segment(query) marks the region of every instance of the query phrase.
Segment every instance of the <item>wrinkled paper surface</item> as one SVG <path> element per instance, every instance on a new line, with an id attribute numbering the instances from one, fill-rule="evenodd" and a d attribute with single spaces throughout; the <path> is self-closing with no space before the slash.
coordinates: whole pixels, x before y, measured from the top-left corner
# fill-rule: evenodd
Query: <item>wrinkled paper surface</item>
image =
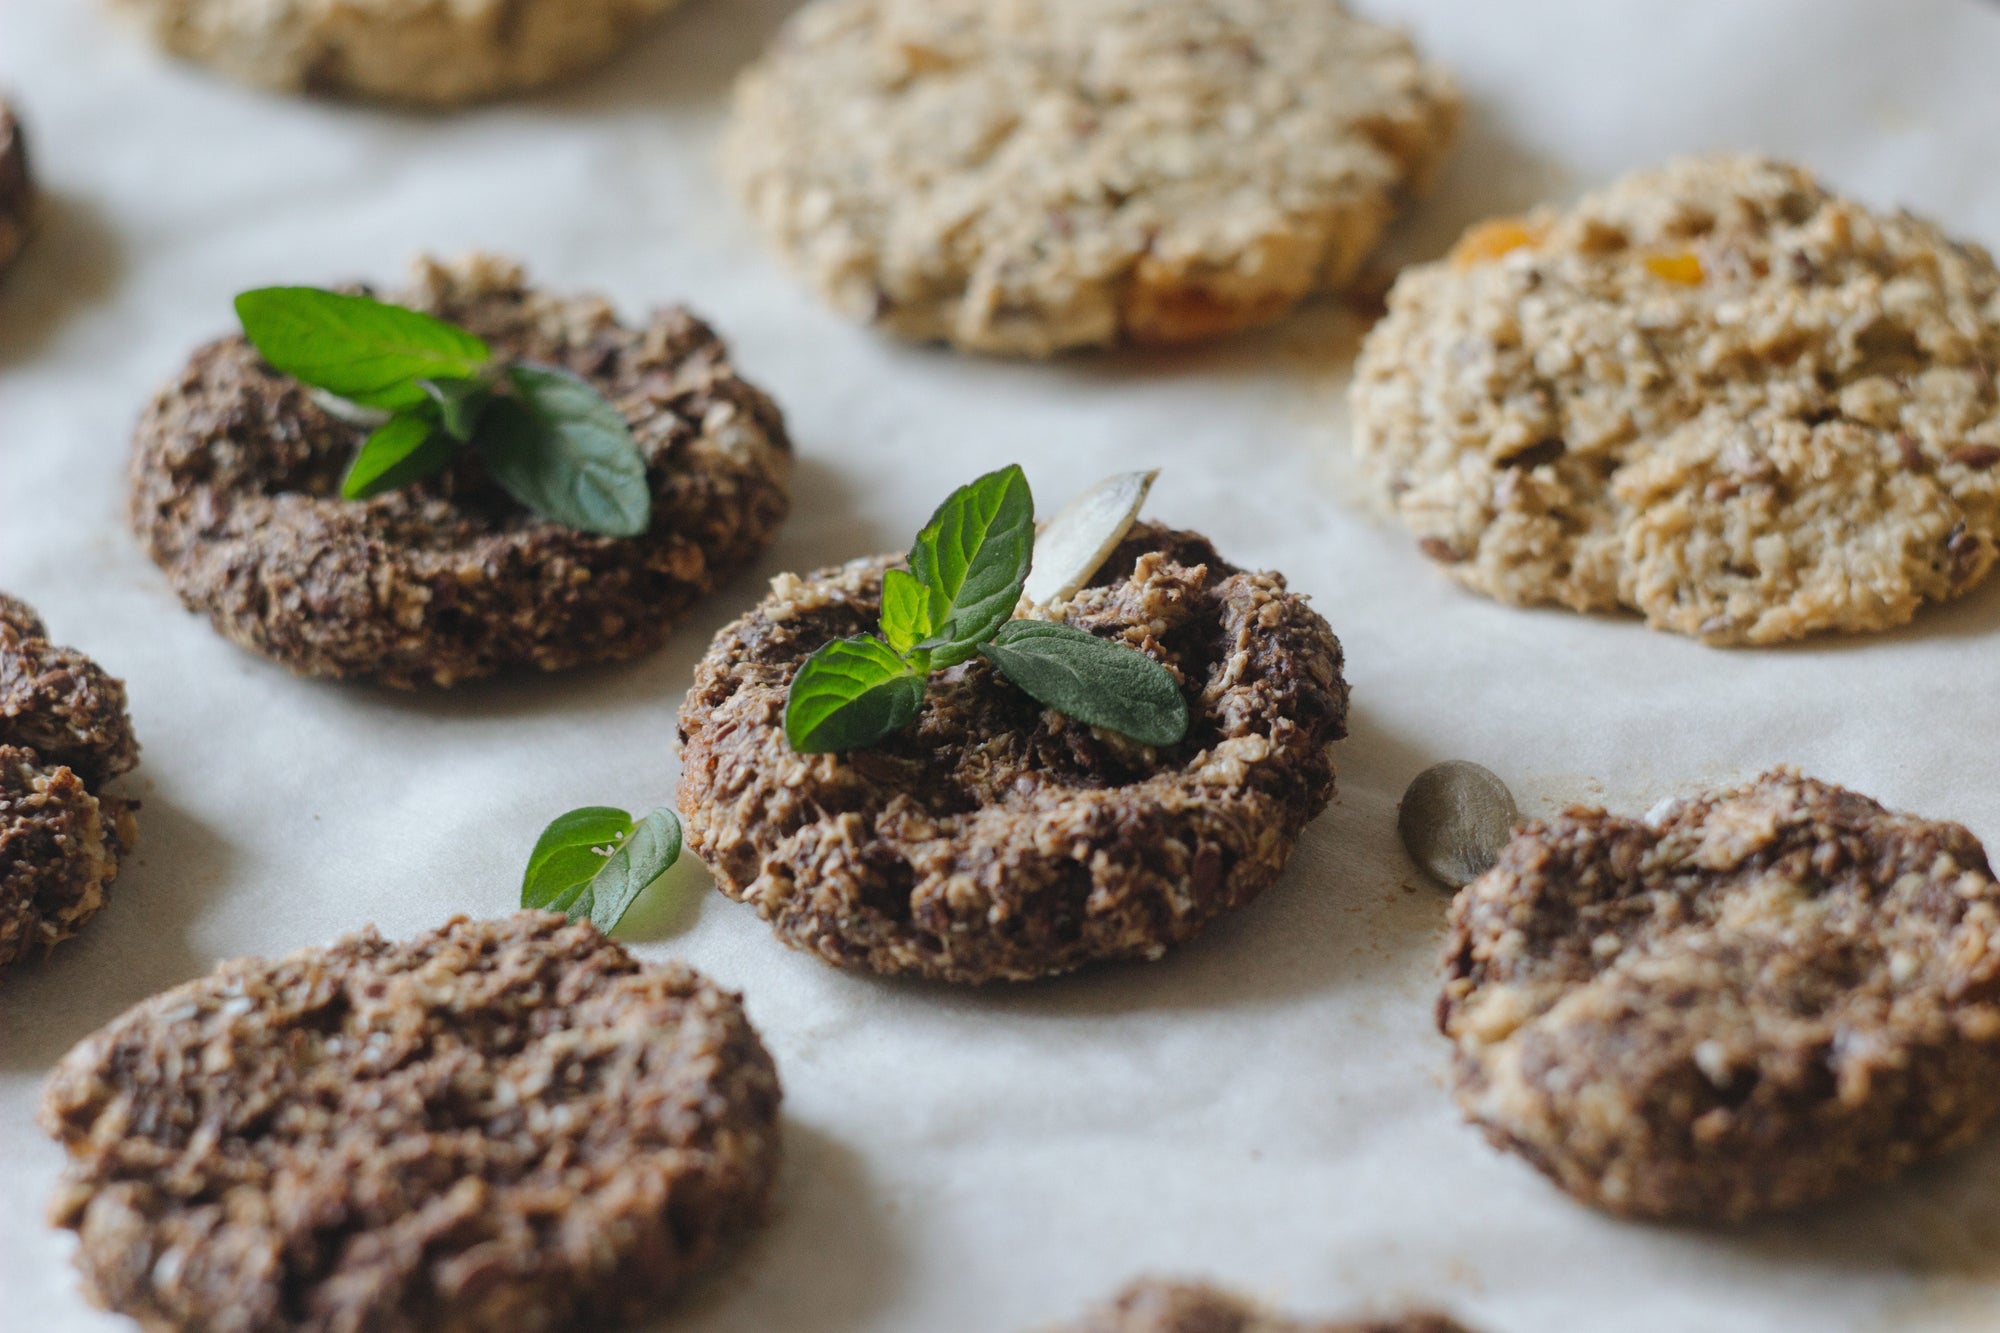
<path id="1" fill-rule="evenodd" d="M 2000 840 L 2000 581 L 1894 635 L 1768 651 L 1716 651 L 1623 621 L 1506 609 L 1455 589 L 1358 499 L 1341 402 L 1359 324 L 1336 302 L 1211 350 L 1005 365 L 892 344 L 827 313 L 767 257 L 719 183 L 714 147 L 729 80 L 781 21 L 785 0 L 693 0 L 603 74 L 546 96 L 457 116 L 422 116 L 261 96 L 163 62 L 83 0 L 0 0 L 0 79 L 28 120 L 51 199 L 43 232 L 0 290 L 0 582 L 129 684 L 143 751 L 141 846 L 86 935 L 0 982 L 0 1330 L 51 1333 L 130 1327 L 88 1309 L 44 1211 L 61 1154 L 32 1124 L 40 1079 L 66 1047 L 140 999 L 234 956 L 312 946 L 371 921 L 393 937 L 513 906 L 526 853 L 547 818 L 581 803 L 645 807 L 673 799 L 673 713 L 706 641 L 780 573 L 903 545 L 949 488 L 1009 459 L 1025 464 L 1046 514 L 1109 472 L 1162 466 L 1149 514 L 1208 532 L 1238 563 L 1282 569 L 1339 630 L 1355 694 L 1338 798 L 1264 899 L 1164 962 L 979 993 L 845 976 L 786 948 L 686 862 L 620 931 L 647 958 L 683 957 L 745 993 L 787 1085 L 787 1164 L 774 1225 L 678 1309 L 674 1329 L 1010 1333 L 1071 1314 L 1140 1271 L 1204 1273 L 1307 1312 L 1436 1303 L 1495 1333 L 1811 1333 L 2000 1328 L 2000 1139 L 1844 1205 L 1726 1235 L 1618 1224 L 1576 1205 L 1461 1123 L 1441 1086 L 1446 1050 L 1430 1021 L 1445 896 L 1419 879 L 1395 842 L 1395 801 L 1413 774 L 1442 757 L 1474 758 L 1506 776 L 1531 815 L 1580 799 L 1639 813 L 1664 796 L 1785 762 Z M 289 678 L 185 615 L 123 526 L 124 466 L 135 413 L 196 343 L 230 327 L 232 293 L 266 283 L 397 277 L 415 251 L 516 254 L 548 285 L 608 290 L 628 310 L 684 299 L 714 322 L 787 411 L 800 451 L 796 514 L 758 568 L 720 592 L 657 657 L 611 669 L 410 696 Z M 1434 257 L 1468 221 L 1578 190 L 1678 151 L 1750 147 L 1798 158 L 1869 202 L 1911 206 L 1990 246 L 2000 243 L 2000 7 L 1968 0 L 1365 0 L 1362 8 L 1410 22 L 1467 85 L 1468 133 L 1440 191 L 1396 233 L 1399 254 Z"/>

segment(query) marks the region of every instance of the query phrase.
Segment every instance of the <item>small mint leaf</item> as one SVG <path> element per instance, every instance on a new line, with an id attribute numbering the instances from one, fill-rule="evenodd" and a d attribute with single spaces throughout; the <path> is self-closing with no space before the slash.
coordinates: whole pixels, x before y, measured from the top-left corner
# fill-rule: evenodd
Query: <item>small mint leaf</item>
<path id="1" fill-rule="evenodd" d="M 941 598 L 907 570 L 891 568 L 884 575 L 880 623 L 884 638 L 899 655 L 906 656 L 920 643 L 936 632 L 945 609 Z"/>
<path id="2" fill-rule="evenodd" d="M 930 638 L 916 646 L 931 650 L 933 666 L 943 668 L 968 660 L 1015 611 L 1031 562 L 1035 537 L 1033 496 L 1021 467 L 1012 465 L 981 477 L 951 494 L 920 533 L 908 557 L 914 577 L 932 592 L 941 608 Z"/>
<path id="3" fill-rule="evenodd" d="M 452 439 L 460 443 L 470 442 L 475 434 L 479 420 L 491 398 L 491 386 L 482 378 L 445 378 L 420 380 L 417 385 L 433 400 L 441 427 Z"/>
<path id="4" fill-rule="evenodd" d="M 1088 725 L 1116 732 L 1147 746 L 1170 746 L 1185 738 L 1189 723 L 1187 703 L 1174 676 L 1147 654 L 1067 625 L 1024 619 L 1008 623 L 979 651 L 1002 675 L 1041 704 Z"/>
<path id="5" fill-rule="evenodd" d="M 401 411 L 426 400 L 416 381 L 426 378 L 464 378 L 477 376 L 493 355 L 487 344 L 472 333 L 426 314 L 363 297 L 304 287 L 273 287 L 241 293 L 234 303 L 246 337 L 271 367 L 306 384 L 367 407 Z"/>
<path id="6" fill-rule="evenodd" d="M 356 500 L 395 490 L 443 470 L 450 463 L 455 448 L 450 438 L 439 430 L 434 416 L 422 410 L 398 415 L 369 435 L 346 473 L 340 490 L 344 499 Z"/>
<path id="7" fill-rule="evenodd" d="M 792 749 L 803 754 L 841 752 L 873 745 L 907 726 L 916 716 L 924 699 L 925 679 L 881 640 L 872 636 L 858 636 L 825 644 L 804 662 L 789 687 L 784 726 Z"/>
<path id="8" fill-rule="evenodd" d="M 605 868 L 610 853 L 626 839 L 633 829 L 632 817 L 625 811 L 607 807 L 584 807 L 560 816 L 546 827 L 531 853 L 522 886 L 521 907 L 572 913 L 595 877 Z"/>
<path id="9" fill-rule="evenodd" d="M 679 819 L 671 810 L 657 809 L 640 819 L 598 872 L 589 886 L 587 916 L 599 930 L 609 934 L 642 892 L 659 879 L 679 858 L 683 844 L 683 830 Z"/>
<path id="10" fill-rule="evenodd" d="M 609 537 L 635 537 L 647 531 L 651 521 L 651 490 L 646 463 L 622 414 L 583 379 L 562 369 L 522 364 L 507 373 L 518 397 L 497 397 L 488 403 L 474 442 L 495 481 L 521 504 L 546 518 L 579 530 Z"/>

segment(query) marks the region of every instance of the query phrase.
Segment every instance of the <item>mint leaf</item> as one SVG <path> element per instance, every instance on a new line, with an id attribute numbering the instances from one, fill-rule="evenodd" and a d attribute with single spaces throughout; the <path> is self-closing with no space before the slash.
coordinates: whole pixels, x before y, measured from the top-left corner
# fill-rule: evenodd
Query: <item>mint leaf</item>
<path id="1" fill-rule="evenodd" d="M 931 591 L 943 609 L 929 640 L 917 646 L 931 649 L 931 665 L 940 669 L 968 660 L 1014 612 L 1030 566 L 1034 542 L 1034 503 L 1028 483 L 1019 465 L 1010 465 L 962 487 L 945 500 L 919 535 L 908 559 L 914 577 Z"/>
<path id="2" fill-rule="evenodd" d="M 885 642 L 872 636 L 860 636 L 826 643 L 804 662 L 789 688 L 785 713 L 785 731 L 792 748 L 799 753 L 831 753 L 867 747 L 906 727 L 915 718 L 924 698 L 925 676 L 906 663 Z"/>
<path id="3" fill-rule="evenodd" d="M 344 499 L 356 500 L 393 490 L 434 474 L 449 466 L 454 450 L 453 440 L 439 430 L 435 416 L 419 411 L 394 416 L 366 439 L 342 481 L 341 492 Z"/>
<path id="4" fill-rule="evenodd" d="M 634 821 L 626 811 L 608 807 L 584 807 L 563 814 L 547 826 L 531 852 L 522 887 L 521 907 L 570 913 L 592 881 L 605 866 L 610 855 L 631 833 Z"/>
<path id="5" fill-rule="evenodd" d="M 521 894 L 521 907 L 562 912 L 572 920 L 588 919 L 606 934 L 613 930 L 637 897 L 679 859 L 684 840 L 679 818 L 671 810 L 657 809 L 635 823 L 627 812 L 609 807 L 584 807 L 559 816 L 544 831 L 530 856 Z"/>
<path id="6" fill-rule="evenodd" d="M 937 631 L 943 611 L 942 599 L 907 570 L 891 568 L 884 576 L 880 622 L 884 638 L 899 655 L 907 656 L 920 643 Z"/>
<path id="7" fill-rule="evenodd" d="M 275 370 L 360 405 L 399 411 L 426 401 L 418 379 L 475 377 L 493 356 L 486 343 L 471 333 L 428 315 L 363 297 L 303 287 L 273 287 L 241 293 L 234 303 L 246 337 Z"/>
<path id="8" fill-rule="evenodd" d="M 452 439 L 462 443 L 471 442 L 484 409 L 491 400 L 491 387 L 484 378 L 445 378 L 420 380 L 417 385 L 434 402 L 438 420 L 444 430 Z"/>
<path id="9" fill-rule="evenodd" d="M 507 374 L 519 397 L 496 398 L 488 404 L 474 443 L 495 480 L 522 505 L 552 520 L 580 530 L 610 537 L 635 537 L 647 531 L 651 520 L 651 493 L 646 464 L 622 414 L 582 378 L 554 367 L 515 365 Z"/>
<path id="10" fill-rule="evenodd" d="M 1027 620 L 1008 623 L 979 651 L 1009 680 L 1041 704 L 1089 725 L 1120 733 L 1144 745 L 1167 746 L 1183 740 L 1189 724 L 1188 706 L 1172 674 L 1146 654 L 1064 624 Z"/>
<path id="11" fill-rule="evenodd" d="M 682 825 L 672 810 L 657 809 L 639 820 L 629 835 L 605 863 L 586 891 L 587 905 L 579 902 L 578 907 L 602 932 L 609 933 L 643 891 L 656 881 L 679 859 L 683 843 Z"/>

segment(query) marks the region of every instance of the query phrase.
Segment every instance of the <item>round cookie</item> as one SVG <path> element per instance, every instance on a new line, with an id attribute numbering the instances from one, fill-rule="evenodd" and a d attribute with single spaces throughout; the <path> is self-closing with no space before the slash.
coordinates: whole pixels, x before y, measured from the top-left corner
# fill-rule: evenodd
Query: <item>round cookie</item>
<path id="1" fill-rule="evenodd" d="M 50 643 L 40 618 L 22 602 L 0 593 L 0 970 L 74 936 L 105 904 L 121 858 L 136 843 L 135 803 L 104 791 L 105 784 L 136 767 L 139 749 L 127 714 L 125 687 L 79 653 Z"/>
<path id="2" fill-rule="evenodd" d="M 19 254 L 26 243 L 37 195 L 31 171 L 25 139 L 18 121 L 5 101 L 0 99 L 0 269 L 6 268 Z"/>
<path id="3" fill-rule="evenodd" d="M 410 943 L 387 943 L 370 931 L 278 961 L 240 960 L 137 1006 L 68 1053 L 48 1082 L 40 1118 L 70 1155 L 51 1218 L 79 1234 L 77 1260 L 91 1300 L 155 1328 L 324 1333 L 365 1328 L 383 1333 L 479 1333 L 501 1329 L 576 1330 L 646 1317 L 764 1215 L 777 1167 L 780 1088 L 770 1059 L 736 998 L 681 964 L 644 965 L 590 926 L 525 912 L 496 922 L 455 921 Z"/>
<path id="4" fill-rule="evenodd" d="M 112 0 L 113 6 L 136 19 L 162 48 L 176 55 L 205 64 L 239 81 L 276 90 L 352 96 L 404 103 L 445 106 L 492 98 L 554 82 L 602 61 L 678 0 Z"/>
<path id="5" fill-rule="evenodd" d="M 1454 904 L 1438 1023 L 1453 1043 L 1456 1100 L 1496 1145 L 1520 1154 L 1581 1201 L 1630 1216 L 1721 1224 L 1810 1203 L 1874 1181 L 1968 1141 L 2000 1113 L 2000 895 L 1981 844 L 1962 827 L 1889 812 L 1868 798 L 1779 769 L 1742 788 L 1681 801 L 1643 822 L 1579 807 L 1519 832 L 1491 871 L 1461 892 Z"/>
<path id="6" fill-rule="evenodd" d="M 791 448 L 780 413 L 765 394 L 739 377 L 715 333 L 682 309 L 657 312 L 641 327 L 625 327 L 601 298 L 550 296 L 525 286 L 518 266 L 477 255 L 455 264 L 419 263 L 414 288 L 391 299 L 466 326 L 506 355 L 562 366 L 586 378 L 623 412 L 647 460 L 653 488 L 652 528 L 632 540 L 595 536 L 546 520 L 518 506 L 487 478 L 470 450 L 438 477 L 362 501 L 341 500 L 338 482 L 367 432 L 328 413 L 302 385 L 271 370 L 239 335 L 207 344 L 151 404 L 137 430 L 130 511 L 135 529 L 188 608 L 207 614 L 224 636 L 301 674 L 444 686 L 521 665 L 551 671 L 635 656 L 655 649 L 694 603 L 765 548 L 789 507 Z"/>
<path id="7" fill-rule="evenodd" d="M 1455 136 L 1461 99 L 1449 75 L 1420 59 L 1404 34 L 1351 16 L 1336 0 L 813 0 L 740 83 L 723 159 L 752 216 L 788 263 L 841 311 L 901 335 L 988 353 L 1039 356 L 1086 345 L 1183 343 L 1273 320 L 1305 297 L 1349 284 L 1405 191 L 1425 187 Z"/>
<path id="8" fill-rule="evenodd" d="M 837 755 L 797 755 L 782 730 L 787 690 L 801 662 L 820 645 L 875 624 L 887 557 L 775 580 L 768 599 L 717 637 L 679 714 L 684 763 L 678 801 L 690 847 L 709 865 L 723 893 L 752 904 L 783 940 L 839 966 L 964 983 L 1040 978 L 1106 959 L 1153 959 L 1196 936 L 1213 917 L 1245 905 L 1280 873 L 1304 825 L 1327 805 L 1335 785 L 1328 745 L 1343 735 L 1348 697 L 1340 645 L 1325 622 L 1276 575 L 1231 567 L 1201 536 L 1140 523 L 1063 611 L 1067 623 L 1148 653 L 1181 679 L 1192 721 L 1184 742 L 1157 751 L 1044 710 L 978 659 L 933 678 L 916 723 L 875 748 Z"/>
<path id="9" fill-rule="evenodd" d="M 1235 1295 L 1205 1284 L 1144 1279 L 1130 1284 L 1113 1299 L 1088 1313 L 1080 1322 L 1055 1329 L 1049 1333 L 1467 1333 L 1461 1325 L 1441 1315 L 1422 1313 L 1359 1320 L 1311 1321 L 1285 1317 Z"/>
<path id="10" fill-rule="evenodd" d="M 1626 179 L 1565 212 L 1475 227 L 1450 260 L 1405 271 L 1359 359 L 1353 397 L 1358 456 L 1386 501 L 1457 581 L 1510 604 L 1556 603 L 1589 613 L 1634 608 L 1654 626 L 1721 644 L 1769 644 L 1820 631 L 1875 631 L 1909 621 L 1921 603 L 1958 596 L 1986 576 L 2000 525 L 2000 276 L 1987 253 L 1905 213 L 1877 213 L 1829 192 L 1800 169 L 1755 157 L 1685 160 Z"/>

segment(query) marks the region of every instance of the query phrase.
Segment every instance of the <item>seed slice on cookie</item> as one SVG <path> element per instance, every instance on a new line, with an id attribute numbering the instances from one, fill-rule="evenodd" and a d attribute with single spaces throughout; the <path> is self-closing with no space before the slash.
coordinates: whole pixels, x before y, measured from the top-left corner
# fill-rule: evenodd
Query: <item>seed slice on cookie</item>
<path id="1" fill-rule="evenodd" d="M 0 971 L 76 935 L 104 906 L 121 859 L 136 841 L 135 803 L 105 790 L 107 784 L 136 766 L 139 750 L 127 712 L 125 687 L 80 653 L 50 643 L 40 617 L 24 603 L 0 593 Z"/>
<path id="2" fill-rule="evenodd" d="M 738 999 L 681 964 L 645 965 L 590 926 L 525 912 L 496 922 L 457 921 L 408 943 L 388 943 L 370 931 L 277 961 L 243 960 L 137 1006 L 66 1055 L 45 1089 L 41 1122 L 70 1155 L 51 1216 L 78 1234 L 77 1261 L 92 1300 L 154 1328 L 479 1333 L 500 1329 L 582 1330 L 646 1317 L 763 1217 L 778 1162 L 779 1080 Z"/>
<path id="3" fill-rule="evenodd" d="M 1442 1315 L 1424 1313 L 1344 1320 L 1302 1320 L 1278 1314 L 1230 1292 L 1202 1283 L 1143 1279 L 1130 1284 L 1109 1301 L 1087 1313 L 1081 1321 L 1052 1330 L 1048 1333 L 1468 1333 L 1461 1325 Z"/>
<path id="4" fill-rule="evenodd" d="M 813 0 L 740 84 L 723 158 L 750 213 L 785 260 L 839 310 L 902 336 L 1004 355 L 1044 356 L 1072 347 L 1190 342 L 1276 319 L 1305 297 L 1350 283 L 1405 193 L 1425 187 L 1455 137 L 1461 99 L 1450 76 L 1421 59 L 1403 33 L 1359 19 L 1332 0 Z"/>
<path id="5" fill-rule="evenodd" d="M 678 0 L 341 0 L 340 4 L 300 4 L 293 0 L 111 0 L 115 7 L 136 20 L 163 49 L 249 84 L 290 92 L 322 93 L 422 105 L 447 106 L 499 97 L 557 81 L 603 61 Z"/>
<path id="6" fill-rule="evenodd" d="M 1779 769 L 1742 788 L 1684 799 L 1641 821 L 1578 807 L 1519 832 L 1494 868 L 1456 898 L 1438 1021 L 1453 1044 L 1456 1100 L 1496 1145 L 1521 1155 L 1579 1200 L 1629 1216 L 1722 1224 L 1818 1201 L 1876 1181 L 1966 1142 L 2000 1118 L 2000 896 L 1981 843 L 1962 827 L 1891 812 L 1864 796 Z"/>
<path id="7" fill-rule="evenodd" d="M 1770 644 L 1822 631 L 1871 632 L 1908 622 L 1922 604 L 1960 596 L 1989 573 L 2000 525 L 2000 274 L 1987 252 L 1907 213 L 1876 211 L 1835 194 L 1799 168 L 1751 156 L 1689 159 L 1627 178 L 1573 208 L 1475 227 L 1450 260 L 1405 271 L 1360 356 L 1353 393 L 1357 451 L 1380 496 L 1457 581 L 1505 602 L 1641 612 L 1651 625 L 1719 644 Z"/>
<path id="8" fill-rule="evenodd" d="M 718 336 L 685 309 L 660 310 L 639 326 L 623 325 L 600 297 L 550 295 L 527 285 L 518 266 L 485 255 L 453 263 L 419 262 L 412 288 L 389 299 L 468 328 L 508 358 L 558 367 L 582 378 L 622 414 L 645 459 L 652 514 L 650 528 L 632 539 L 591 535 L 542 518 L 512 500 L 469 453 L 437 476 L 358 501 L 340 498 L 340 481 L 369 431 L 329 410 L 312 390 L 270 368 L 240 335 L 205 345 L 148 408 L 137 430 L 130 511 L 135 530 L 188 608 L 206 614 L 225 637 L 307 676 L 372 679 L 396 686 L 444 685 L 525 666 L 550 672 L 652 651 L 700 598 L 765 549 L 788 509 L 792 452 L 780 412 L 765 394 L 739 376 Z"/>
<path id="9" fill-rule="evenodd" d="M 875 626 L 886 572 L 903 564 L 886 556 L 774 581 L 770 597 L 717 637 L 679 714 L 684 766 L 678 801 L 691 849 L 710 866 L 723 893 L 753 905 L 783 940 L 839 966 L 967 983 L 1048 976 L 1105 959 L 1152 959 L 1193 938 L 1217 915 L 1247 905 L 1283 868 L 1304 825 L 1327 805 L 1335 783 L 1328 745 L 1344 734 L 1348 693 L 1339 643 L 1325 621 L 1276 574 L 1238 570 L 1199 535 L 1140 522 L 1064 609 L 1066 624 L 1147 654 L 1179 680 L 1192 720 L 1180 744 L 1155 749 L 1046 710 L 979 658 L 932 677 L 914 723 L 878 745 L 841 754 L 796 754 L 783 729 L 788 688 L 804 660 L 823 645 Z"/>

